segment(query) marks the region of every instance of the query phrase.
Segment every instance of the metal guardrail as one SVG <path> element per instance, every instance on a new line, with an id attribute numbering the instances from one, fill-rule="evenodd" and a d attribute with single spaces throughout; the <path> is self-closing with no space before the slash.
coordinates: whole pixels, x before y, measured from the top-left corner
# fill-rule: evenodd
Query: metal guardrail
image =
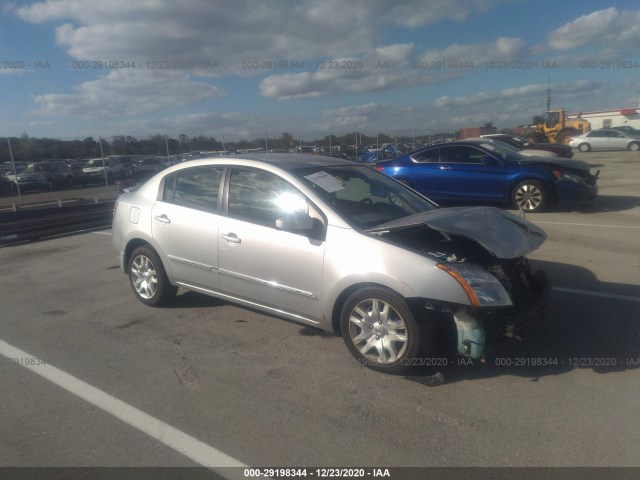
<path id="1" fill-rule="evenodd" d="M 44 208 L 29 210 L 20 210 L 13 212 L 0 212 L 0 245 L 36 239 L 53 235 L 68 233 L 79 230 L 103 227 L 111 225 L 114 200 L 104 202 L 63 207 Z"/>

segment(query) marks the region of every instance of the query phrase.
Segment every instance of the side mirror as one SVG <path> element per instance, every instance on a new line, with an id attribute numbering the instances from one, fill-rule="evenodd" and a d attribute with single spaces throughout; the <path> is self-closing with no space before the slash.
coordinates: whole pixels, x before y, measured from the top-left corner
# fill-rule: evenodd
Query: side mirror
<path id="1" fill-rule="evenodd" d="M 493 157 L 489 156 L 485 156 L 480 159 L 481 163 L 487 166 L 495 166 L 499 165 L 499 161 Z"/>
<path id="2" fill-rule="evenodd" d="M 314 229 L 314 223 L 313 218 L 302 212 L 296 212 L 277 218 L 275 222 L 276 229 L 297 233 L 311 233 Z"/>

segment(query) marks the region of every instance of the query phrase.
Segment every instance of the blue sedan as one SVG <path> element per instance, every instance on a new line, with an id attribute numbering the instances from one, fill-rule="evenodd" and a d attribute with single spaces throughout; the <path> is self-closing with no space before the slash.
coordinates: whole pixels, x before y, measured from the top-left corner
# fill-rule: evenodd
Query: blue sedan
<path id="1" fill-rule="evenodd" d="M 436 202 L 446 204 L 454 203 L 475 204 L 500 204 L 509 205 L 527 212 L 536 212 L 553 205 L 571 209 L 590 203 L 597 194 L 597 179 L 599 171 L 595 175 L 590 172 L 590 166 L 584 162 L 571 159 L 526 157 L 508 146 L 480 140 L 468 140 L 428 146 L 394 159 L 376 163 L 376 169 L 406 184 Z"/>

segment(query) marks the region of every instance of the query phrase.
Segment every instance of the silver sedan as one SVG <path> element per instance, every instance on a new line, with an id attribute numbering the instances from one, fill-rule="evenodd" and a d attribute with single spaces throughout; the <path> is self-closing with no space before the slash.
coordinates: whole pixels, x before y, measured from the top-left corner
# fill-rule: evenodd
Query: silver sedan
<path id="1" fill-rule="evenodd" d="M 569 143 L 571 147 L 583 152 L 602 150 L 623 150 L 640 151 L 640 137 L 629 134 L 623 131 L 611 129 L 598 129 L 576 136 L 572 137 Z"/>
<path id="2" fill-rule="evenodd" d="M 288 320 L 339 334 L 354 357 L 372 369 L 396 373 L 420 364 L 443 350 L 473 358 L 481 358 L 490 336 L 517 337 L 521 329 L 539 316 L 549 285 L 542 271 L 534 273 L 523 256 L 535 249 L 547 238 L 544 232 L 526 220 L 499 209 L 481 207 L 442 209 L 406 186 L 369 167 L 342 160 L 310 155 L 265 154 L 198 160 L 173 166 L 155 175 L 138 190 L 120 196 L 113 213 L 113 243 L 136 298 L 154 308 L 171 301 L 179 287 L 217 297 Z"/>

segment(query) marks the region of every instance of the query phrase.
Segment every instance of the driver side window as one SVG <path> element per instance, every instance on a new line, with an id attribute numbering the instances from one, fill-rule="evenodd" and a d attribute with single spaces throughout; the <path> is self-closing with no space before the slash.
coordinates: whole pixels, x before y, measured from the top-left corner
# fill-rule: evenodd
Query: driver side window
<path id="1" fill-rule="evenodd" d="M 294 187 L 284 180 L 273 173 L 253 168 L 241 167 L 233 167 L 231 173 L 228 202 L 228 212 L 230 216 L 267 226 L 274 227 L 276 219 L 291 213 L 298 212 L 308 213 L 309 207 L 304 196 Z"/>

